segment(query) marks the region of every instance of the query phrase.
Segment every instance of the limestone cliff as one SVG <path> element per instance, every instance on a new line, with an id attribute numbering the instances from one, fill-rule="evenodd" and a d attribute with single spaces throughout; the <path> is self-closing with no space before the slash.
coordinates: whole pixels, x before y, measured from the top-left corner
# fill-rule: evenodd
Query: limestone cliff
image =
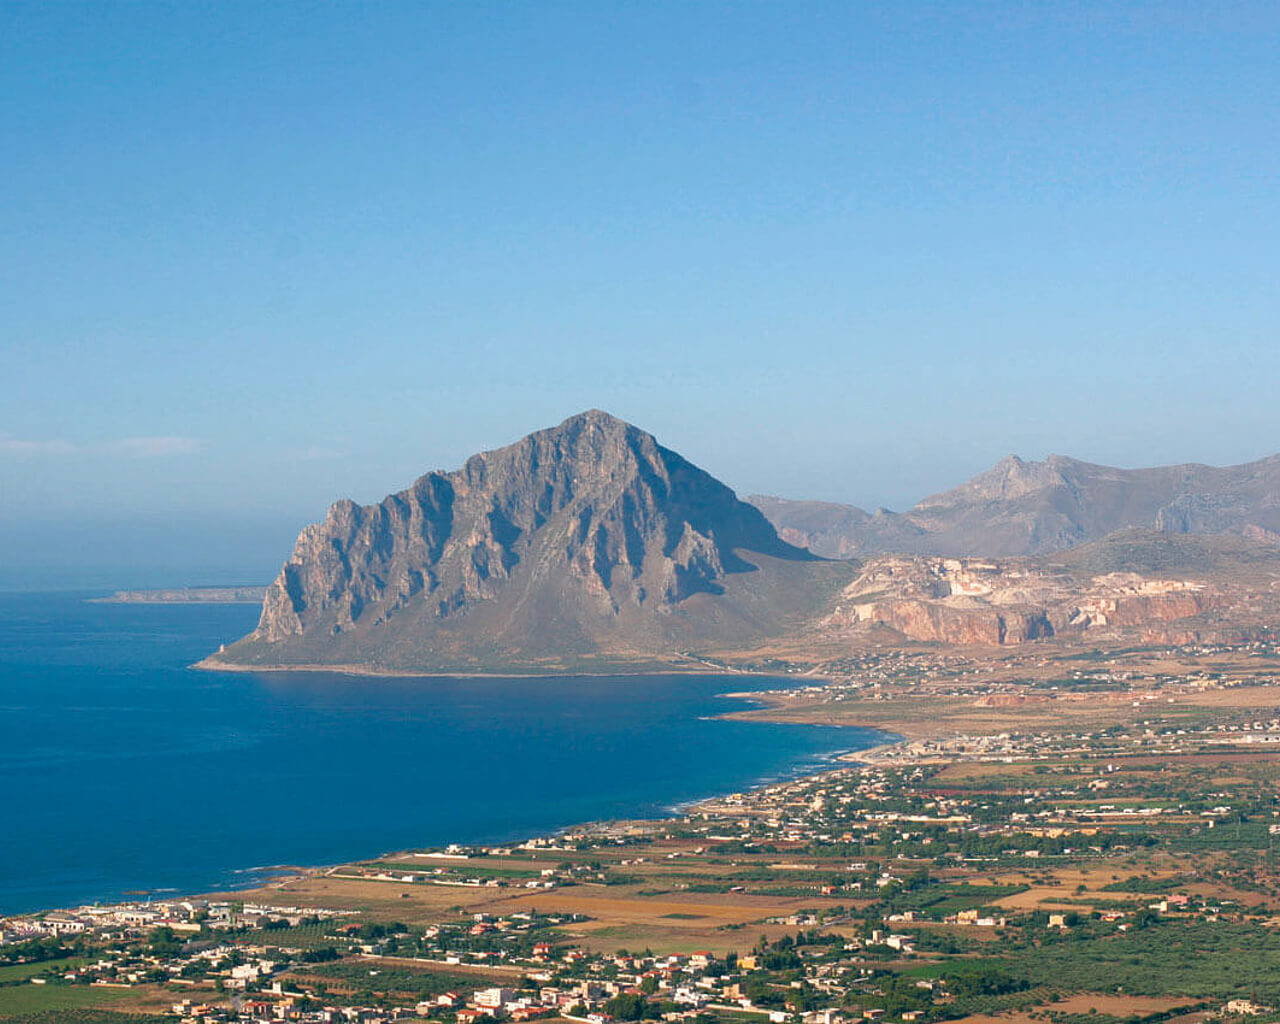
<path id="1" fill-rule="evenodd" d="M 653 662 L 681 651 L 755 643 L 805 618 L 853 573 L 848 567 L 826 562 L 781 541 L 764 516 L 721 483 L 637 428 L 593 410 L 501 449 L 474 456 L 458 471 L 426 473 L 409 488 L 368 507 L 339 500 L 322 522 L 304 528 L 289 560 L 268 590 L 257 630 L 215 658 L 225 664 L 344 664 L 386 669 L 551 671 L 604 662 Z"/>
<path id="2" fill-rule="evenodd" d="M 826 636 L 854 634 L 863 625 L 887 626 L 911 640 L 952 644 L 1008 645 L 1099 630 L 1141 627 L 1147 633 L 1167 623 L 1187 620 L 1228 603 L 1223 590 L 1199 580 L 1151 578 L 1123 571 L 1091 576 L 1068 573 L 1058 566 L 1025 560 L 949 559 L 886 556 L 866 562 L 857 578 L 845 588 L 834 611 L 821 626 Z"/>

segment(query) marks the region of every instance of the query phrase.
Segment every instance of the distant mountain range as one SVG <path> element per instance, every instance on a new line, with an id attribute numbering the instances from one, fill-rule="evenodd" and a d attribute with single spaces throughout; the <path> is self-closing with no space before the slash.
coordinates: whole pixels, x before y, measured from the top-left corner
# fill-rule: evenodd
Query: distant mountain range
<path id="1" fill-rule="evenodd" d="M 926 498 L 904 514 L 881 510 L 871 513 L 853 506 L 755 495 L 746 498 L 763 511 L 786 541 L 830 558 L 861 558 L 884 553 L 1001 556 L 1042 554 L 1067 549 L 1131 528 L 1190 534 L 1236 534 L 1262 541 L 1280 542 L 1280 455 L 1242 465 L 1222 468 L 1195 464 L 1132 470 L 1091 464 L 1055 454 L 1037 463 L 1011 455 L 960 487 Z"/>
<path id="2" fill-rule="evenodd" d="M 322 522 L 304 528 L 277 578 L 267 589 L 258 626 L 250 635 L 205 660 L 208 668 L 341 668 L 363 672 L 544 674 L 632 672 L 841 657 L 862 641 L 1005 645 L 1084 636 L 1166 643 L 1260 635 L 1280 620 L 1280 457 L 1223 469 L 1195 465 L 1123 471 L 1055 456 L 1038 463 L 1010 457 L 963 486 L 925 500 L 905 514 L 761 497 L 748 502 L 648 434 L 603 412 L 589 411 L 495 451 L 475 455 L 456 471 L 426 473 L 409 488 L 368 507 L 339 500 Z"/>

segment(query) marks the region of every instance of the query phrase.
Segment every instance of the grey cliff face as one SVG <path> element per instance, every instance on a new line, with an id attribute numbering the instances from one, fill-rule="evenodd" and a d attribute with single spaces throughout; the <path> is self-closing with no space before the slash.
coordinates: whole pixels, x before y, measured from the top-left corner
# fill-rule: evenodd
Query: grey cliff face
<path id="1" fill-rule="evenodd" d="M 781 541 L 765 517 L 722 484 L 644 432 L 602 412 L 589 411 L 498 450 L 474 456 L 458 471 L 428 473 L 407 489 L 368 507 L 342 500 L 333 505 L 324 521 L 304 528 L 290 558 L 268 590 L 258 627 L 248 641 L 275 646 L 374 631 L 403 644 L 403 629 L 428 637 L 435 628 L 459 628 L 477 609 L 486 608 L 485 636 L 504 633 L 524 646 L 538 646 L 528 634 L 558 629 L 579 640 L 617 620 L 637 643 L 663 630 L 653 623 L 677 615 L 694 595 L 722 596 L 730 577 L 759 571 L 751 553 L 794 563 L 812 562 L 814 557 Z"/>

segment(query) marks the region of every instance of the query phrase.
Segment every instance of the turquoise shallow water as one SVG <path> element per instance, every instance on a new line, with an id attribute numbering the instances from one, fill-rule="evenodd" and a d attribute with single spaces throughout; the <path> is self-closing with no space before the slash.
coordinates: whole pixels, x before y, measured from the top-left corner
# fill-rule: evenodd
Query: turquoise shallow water
<path id="1" fill-rule="evenodd" d="M 129 891 L 203 891 L 245 883 L 267 865 L 329 863 L 411 846 L 513 839 L 595 819 L 662 814 L 682 802 L 812 770 L 836 753 L 864 748 L 884 739 L 873 730 L 724 721 L 713 717 L 745 704 L 720 693 L 785 686 L 785 680 L 668 677 L 520 680 L 427 678 L 375 679 L 323 674 L 220 674 L 192 671 L 185 666 L 254 626 L 258 609 L 248 606 L 144 606 L 87 603 L 83 593 L 0 594 L 0 914 L 116 898 Z"/>

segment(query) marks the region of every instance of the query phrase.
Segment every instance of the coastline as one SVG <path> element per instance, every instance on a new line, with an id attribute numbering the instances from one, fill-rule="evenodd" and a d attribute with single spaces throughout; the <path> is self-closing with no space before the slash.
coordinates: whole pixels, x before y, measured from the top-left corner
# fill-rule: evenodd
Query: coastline
<path id="1" fill-rule="evenodd" d="M 132 686 L 139 666 L 157 673 L 165 685 L 145 688 L 154 713 L 127 746 L 92 730 L 99 708 L 84 711 L 69 697 L 49 700 L 51 714 L 72 703 L 71 753 L 93 763 L 76 771 L 38 749 L 14 748 L 13 764 L 53 762 L 59 773 L 49 792 L 92 793 L 91 807 L 44 822 L 24 842 L 36 855 L 47 842 L 49 855 L 23 871 L 15 854 L 0 912 L 7 916 L 78 905 L 131 899 L 130 891 L 176 892 L 237 891 L 263 884 L 260 874 L 236 875 L 232 869 L 280 864 L 318 869 L 413 845 L 514 841 L 613 816 L 654 819 L 674 813 L 675 805 L 827 768 L 831 755 L 880 740 L 879 735 L 787 728 L 779 730 L 696 722 L 763 706 L 759 700 L 720 700 L 724 692 L 795 686 L 804 682 L 775 671 L 729 672 L 695 659 L 671 658 L 665 666 L 627 665 L 618 678 L 599 678 L 610 669 L 589 668 L 572 674 L 475 672 L 438 678 L 358 666 L 347 676 L 320 665 L 305 677 L 279 665 L 272 676 L 242 665 L 238 676 L 215 674 L 229 666 L 205 662 L 215 675 L 197 676 L 188 666 L 219 648 L 220 634 L 236 633 L 248 609 L 191 608 L 171 619 L 186 642 L 174 652 L 172 632 L 151 631 L 151 610 L 139 608 L 119 617 L 104 604 L 84 604 L 84 593 L 68 593 L 48 602 L 51 616 L 68 607 L 108 626 L 94 633 L 96 644 L 50 676 L 71 695 L 122 675 Z M 114 813 L 103 810 L 118 770 L 95 770 L 113 758 L 127 757 L 126 771 L 155 755 L 166 766 L 187 752 L 199 758 L 218 756 L 231 773 L 198 788 L 212 798 L 242 792 L 242 749 L 261 747 L 264 762 L 272 759 L 260 737 L 281 732 L 305 744 L 308 758 L 317 741 L 285 723 L 311 720 L 332 740 L 346 728 L 325 701 L 349 702 L 357 711 L 359 742 L 383 729 L 383 718 L 407 737 L 400 701 L 435 714 L 474 702 L 473 691 L 500 702 L 498 718 L 482 724 L 499 736 L 523 737 L 517 722 L 554 703 L 596 722 L 595 703 L 633 710 L 643 721 L 670 722 L 671 734 L 645 727 L 656 751 L 677 736 L 730 736 L 710 743 L 730 756 L 688 754 L 689 770 L 669 782 L 667 760 L 649 752 L 626 753 L 626 790 L 605 780 L 611 766 L 599 764 L 601 781 L 577 784 L 572 803 L 540 805 L 536 792 L 507 817 L 504 797 L 490 799 L 487 822 L 479 809 L 467 819 L 433 809 L 385 828 L 370 818 L 367 801 L 343 781 L 361 773 L 329 766 L 336 759 L 314 758 L 322 775 L 335 775 L 342 801 L 317 810 L 341 821 L 321 838 L 291 829 L 310 827 L 290 812 L 270 843 L 237 848 L 218 837 L 173 869 L 141 849 L 131 860 L 110 855 L 94 878 L 80 878 L 86 855 L 64 840 L 64 833 L 115 835 Z M 183 772 L 166 770 L 138 781 L 138 788 L 170 796 Z M 380 755 L 376 740 L 362 748 L 361 772 Z M 47 660 L 47 642 L 25 649 L 33 665 Z M 451 804 L 470 801 L 463 787 L 436 797 Z M 180 827 L 184 836 L 199 836 L 198 814 Z M 149 724 L 173 718 L 173 728 L 164 731 Z M 148 811 L 130 816 L 148 824 L 156 815 Z M 116 624 L 143 629 L 140 640 Z M 126 700 L 116 718 L 128 724 Z M 611 738 L 614 728 L 601 721 L 602 735 Z M 49 685 L 30 683 L 37 697 Z M 655 699 L 669 711 L 648 711 Z M 546 792 L 560 800 L 558 785 Z"/>
<path id="2" fill-rule="evenodd" d="M 728 667 L 715 667 L 699 662 L 696 668 L 665 667 L 639 668 L 623 663 L 588 671 L 509 672 L 414 669 L 399 669 L 359 664 L 325 664 L 305 663 L 293 665 L 259 665 L 218 661 L 213 654 L 187 666 L 191 669 L 201 671 L 244 673 L 311 673 L 373 678 L 516 679 L 539 679 L 641 677 L 651 676 L 670 677 L 709 677 L 733 675 L 755 678 L 782 678 L 775 673 Z M 804 678 L 812 679 L 826 678 L 811 675 Z M 742 696 L 738 694 L 725 694 L 729 696 Z"/>
<path id="3" fill-rule="evenodd" d="M 519 844 L 552 840 L 583 831 L 601 830 L 622 822 L 637 826 L 654 825 L 709 809 L 735 792 L 757 794 L 773 786 L 799 784 L 839 771 L 847 770 L 861 763 L 873 763 L 889 752 L 909 742 L 904 736 L 857 750 L 837 750 L 825 756 L 830 762 L 820 765 L 806 764 L 793 773 L 782 777 L 758 780 L 737 791 L 718 792 L 669 805 L 662 814 L 639 818 L 597 819 L 571 823 L 547 832 L 532 833 L 509 842 Z M 231 869 L 228 874 L 259 875 L 254 881 L 201 891 L 141 889 L 130 895 L 150 901 L 157 898 L 223 900 L 249 896 L 267 889 L 282 889 L 294 882 L 333 874 L 348 865 L 362 860 L 420 853 L 412 847 L 401 850 L 386 850 L 353 860 L 313 865 L 280 864 Z M 37 917 L 74 911 L 87 904 L 76 904 L 1 915 L 0 920 Z M 882 733 L 888 738 L 896 735 L 877 728 L 846 725 L 841 728 L 859 728 Z M 94 906 L 127 905 L 131 900 L 98 903 Z M 752 695 L 727 693 L 719 696 L 741 699 Z M 731 712 L 713 717 L 732 719 L 738 714 Z M 698 675 L 717 675 L 709 671 Z"/>
<path id="4" fill-rule="evenodd" d="M 729 692 L 723 696 L 757 701 L 762 707 L 727 712 L 722 716 L 730 720 L 764 722 L 775 724 L 803 724 L 834 727 L 853 727 L 869 729 L 899 737 L 894 743 L 882 745 L 887 749 L 918 741 L 942 739 L 960 734 L 963 730 L 936 725 L 925 727 L 918 721 L 905 716 L 890 716 L 865 724 L 840 720 L 830 716 L 823 718 L 803 715 L 803 708 L 790 707 L 788 695 L 795 690 L 781 689 L 761 691 Z M 882 748 L 876 747 L 857 752 L 861 754 Z"/>
<path id="5" fill-rule="evenodd" d="M 85 598 L 85 603 L 96 604 L 112 604 L 138 606 L 177 606 L 200 605 L 228 605 L 259 606 L 262 602 L 252 599 L 226 598 L 185 598 L 163 599 L 136 599 L 115 597 L 104 597 Z"/>
<path id="6" fill-rule="evenodd" d="M 829 763 L 821 766 L 808 766 L 790 775 L 777 779 L 759 780 L 739 792 L 755 794 L 771 786 L 782 784 L 801 783 L 861 763 L 872 763 L 887 752 L 910 741 L 904 737 L 899 737 L 871 746 L 854 750 L 837 751 L 825 756 L 829 758 Z M 670 806 L 668 815 L 658 818 L 634 819 L 639 822 L 656 822 L 691 813 L 697 813 L 705 807 L 725 799 L 730 793 L 721 792 L 680 802 Z M 601 825 L 598 820 L 574 825 L 560 830 L 558 834 L 581 828 Z M 882 730 L 852 725 L 838 726 L 838 728 L 864 729 L 882 733 L 888 738 L 896 735 Z M 733 712 L 716 717 L 733 721 Z M 721 694 L 726 697 L 741 697 L 737 694 Z M 767 724 L 796 724 L 767 722 Z M 756 721 L 768 721 L 763 719 L 752 719 Z"/>

